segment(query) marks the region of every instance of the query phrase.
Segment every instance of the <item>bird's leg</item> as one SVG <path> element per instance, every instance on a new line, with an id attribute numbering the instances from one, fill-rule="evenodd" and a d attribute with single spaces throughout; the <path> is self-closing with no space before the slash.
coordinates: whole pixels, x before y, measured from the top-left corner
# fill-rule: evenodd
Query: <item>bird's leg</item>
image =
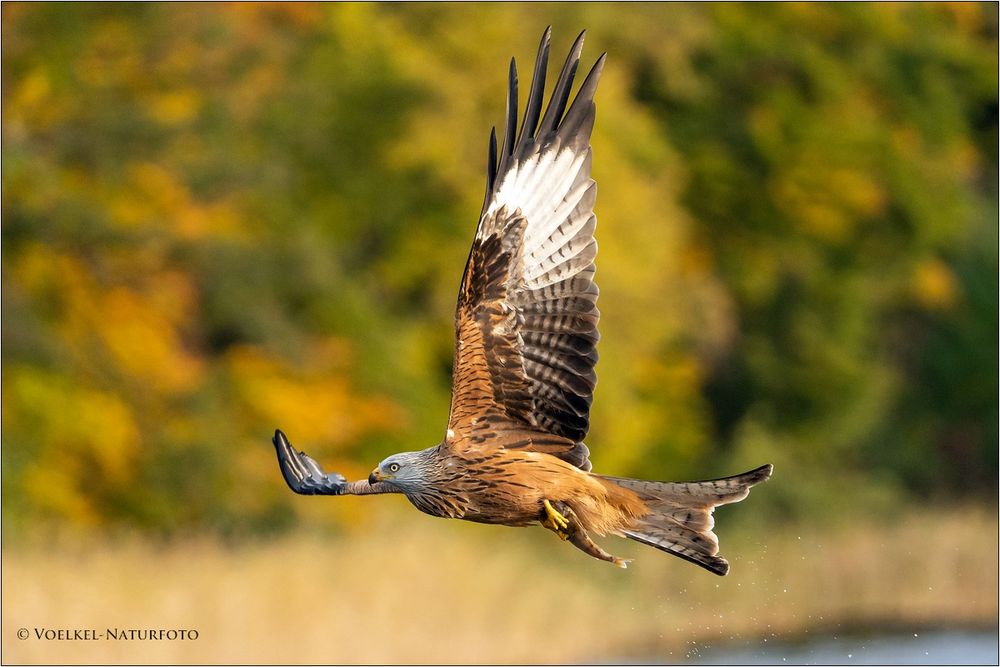
<path id="1" fill-rule="evenodd" d="M 581 527 L 578 527 L 568 535 L 570 543 L 591 556 L 598 559 L 611 563 L 617 567 L 625 569 L 630 561 L 610 554 L 606 552 L 590 538 L 589 534 Z"/>
<path id="2" fill-rule="evenodd" d="M 561 539 L 566 540 L 569 536 L 568 528 L 569 526 L 569 520 L 552 506 L 548 499 L 543 499 L 543 505 L 546 517 L 542 524 L 546 527 L 554 531 Z"/>
<path id="3" fill-rule="evenodd" d="M 557 501 L 554 506 L 545 499 L 543 503 L 548 519 L 543 524 L 558 534 L 561 539 L 568 541 L 582 551 L 593 557 L 610 563 L 621 568 L 626 568 L 629 561 L 612 555 L 606 552 L 592 540 L 584 527 L 580 524 L 574 511 L 567 504 Z M 562 519 L 563 523 L 559 523 L 559 519 Z"/>

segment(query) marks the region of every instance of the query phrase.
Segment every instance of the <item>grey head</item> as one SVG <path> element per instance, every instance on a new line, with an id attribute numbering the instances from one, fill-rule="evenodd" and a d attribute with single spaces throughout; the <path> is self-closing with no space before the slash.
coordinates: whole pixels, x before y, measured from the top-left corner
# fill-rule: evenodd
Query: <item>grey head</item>
<path id="1" fill-rule="evenodd" d="M 401 492 L 406 494 L 419 493 L 424 490 L 433 478 L 440 460 L 436 454 L 437 447 L 421 450 L 422 451 L 396 453 L 386 458 L 370 473 L 368 478 L 369 484 L 373 485 L 378 482 L 385 483 L 395 487 Z"/>

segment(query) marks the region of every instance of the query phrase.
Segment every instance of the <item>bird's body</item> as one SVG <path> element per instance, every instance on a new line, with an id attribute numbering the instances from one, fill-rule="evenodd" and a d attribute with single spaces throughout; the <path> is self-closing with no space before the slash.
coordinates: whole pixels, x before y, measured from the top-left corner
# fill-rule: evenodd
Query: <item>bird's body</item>
<path id="1" fill-rule="evenodd" d="M 434 473 L 427 479 L 429 492 L 422 488 L 402 490 L 415 507 L 434 516 L 521 527 L 536 523 L 545 518 L 544 500 L 562 503 L 572 508 L 586 528 L 601 534 L 620 531 L 633 519 L 649 511 L 638 495 L 555 457 L 524 446 L 517 448 L 496 448 L 486 451 L 464 450 L 443 444 L 416 454 L 435 460 Z M 533 433 L 523 432 L 506 434 L 527 445 Z"/>
<path id="2" fill-rule="evenodd" d="M 597 253 L 594 207 L 596 186 L 590 175 L 590 138 L 595 112 L 593 98 L 605 58 L 601 55 L 570 104 L 570 92 L 582 49 L 583 33 L 571 49 L 543 116 L 542 103 L 550 35 L 547 30 L 542 40 L 521 128 L 517 129 L 517 75 L 511 62 L 505 134 L 499 151 L 494 133 L 490 139 L 486 198 L 462 279 L 456 311 L 452 404 L 445 436 L 436 447 L 389 456 L 364 480 L 349 483 L 337 474 L 326 475 L 310 457 L 293 449 L 280 430 L 274 438 L 282 474 L 296 493 L 329 495 L 403 493 L 417 509 L 435 516 L 511 526 L 543 525 L 592 556 L 624 567 L 626 562 L 605 552 L 591 540 L 590 534 L 624 536 L 684 558 L 720 575 L 728 572 L 728 562 L 720 557 L 711 514 L 715 506 L 744 499 L 751 486 L 770 477 L 770 465 L 732 477 L 696 483 L 653 482 L 593 474 L 585 439 L 596 376 L 599 310 L 594 261 Z"/>

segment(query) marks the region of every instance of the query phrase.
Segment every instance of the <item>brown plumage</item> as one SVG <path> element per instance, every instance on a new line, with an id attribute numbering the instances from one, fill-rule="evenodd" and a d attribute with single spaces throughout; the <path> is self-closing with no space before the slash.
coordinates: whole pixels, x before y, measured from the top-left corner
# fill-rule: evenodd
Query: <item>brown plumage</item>
<path id="1" fill-rule="evenodd" d="M 326 475 L 310 457 L 293 449 L 280 430 L 274 438 L 281 470 L 289 486 L 298 493 L 325 495 L 403 493 L 420 511 L 436 516 L 512 526 L 542 524 L 590 555 L 624 567 L 625 561 L 604 552 L 589 535 L 621 535 L 671 553 L 719 574 L 728 572 L 728 562 L 719 556 L 712 516 L 714 506 L 743 500 L 751 486 L 770 477 L 770 464 L 730 478 L 688 483 L 653 482 L 593 474 L 585 439 L 596 376 L 599 309 L 594 262 L 596 254 L 594 203 L 597 188 L 590 176 L 591 154 L 590 137 L 595 115 L 594 95 L 605 58 L 602 54 L 569 104 L 584 37 L 582 32 L 570 51 L 543 116 L 542 105 L 550 37 L 547 29 L 541 42 L 521 129 L 517 132 L 517 74 L 511 61 L 504 141 L 498 152 L 495 131 L 490 137 L 486 197 L 459 291 L 451 410 L 445 439 L 433 448 L 389 456 L 365 480 L 350 483 L 337 474 Z"/>

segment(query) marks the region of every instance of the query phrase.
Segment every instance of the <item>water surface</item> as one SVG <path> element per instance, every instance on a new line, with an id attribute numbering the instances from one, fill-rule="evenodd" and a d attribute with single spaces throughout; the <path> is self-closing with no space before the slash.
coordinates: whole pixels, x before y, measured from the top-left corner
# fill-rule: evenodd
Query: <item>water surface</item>
<path id="1" fill-rule="evenodd" d="M 981 631 L 940 630 L 936 631 L 886 635 L 830 637 L 799 643 L 787 643 L 770 640 L 755 640 L 737 644 L 693 647 L 684 655 L 669 658 L 667 662 L 695 664 L 792 664 L 815 665 L 844 664 L 955 664 L 959 665 L 998 664 L 998 636 L 996 632 Z"/>

